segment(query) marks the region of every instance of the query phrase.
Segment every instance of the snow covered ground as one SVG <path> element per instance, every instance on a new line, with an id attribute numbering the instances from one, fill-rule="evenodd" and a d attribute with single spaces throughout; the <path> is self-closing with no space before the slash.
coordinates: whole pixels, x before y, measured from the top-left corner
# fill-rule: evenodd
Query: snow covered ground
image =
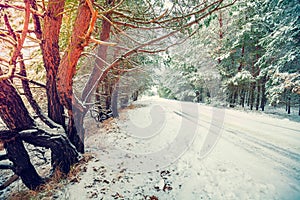
<path id="1" fill-rule="evenodd" d="M 193 103 L 167 100 L 156 98 L 149 98 L 135 102 L 134 108 L 122 112 L 118 120 L 114 119 L 99 128 L 98 124 L 91 119 L 86 121 L 85 125 L 87 130 L 86 143 L 88 151 L 94 153 L 94 159 L 87 164 L 86 170 L 79 175 L 80 181 L 68 185 L 61 193 L 60 198 L 66 199 L 196 199 L 300 199 L 300 123 L 294 122 L 287 119 L 276 119 L 260 113 L 247 113 L 240 111 L 225 109 L 221 109 Z"/>

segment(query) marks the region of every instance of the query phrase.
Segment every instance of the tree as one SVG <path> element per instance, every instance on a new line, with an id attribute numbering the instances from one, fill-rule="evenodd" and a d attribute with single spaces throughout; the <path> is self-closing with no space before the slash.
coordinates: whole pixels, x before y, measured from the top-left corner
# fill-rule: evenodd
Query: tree
<path id="1" fill-rule="evenodd" d="M 299 88 L 299 78 L 297 74 L 299 74 L 299 63 L 300 59 L 299 46 L 300 42 L 299 38 L 300 34 L 299 30 L 300 24 L 300 20 L 296 13 L 299 11 L 299 1 L 285 1 L 263 2 L 262 5 L 264 9 L 261 18 L 265 23 L 266 32 L 260 40 L 261 45 L 266 51 L 257 63 L 262 66 L 264 75 L 269 78 L 266 84 L 266 92 L 270 101 L 274 105 L 281 103 L 290 104 L 292 99 L 295 103 L 298 102 L 299 96 L 299 92 L 297 88 Z M 277 82 L 279 78 L 282 82 Z M 289 114 L 288 108 L 287 110 Z"/>
<path id="2" fill-rule="evenodd" d="M 223 40 L 223 44 L 220 57 L 222 61 L 219 66 L 219 70 L 225 82 L 237 77 L 238 73 L 244 70 L 248 71 L 253 77 L 253 81 L 249 82 L 248 86 L 234 87 L 226 88 L 230 94 L 228 101 L 236 104 L 239 102 L 243 107 L 245 100 L 252 110 L 254 108 L 264 110 L 265 105 L 268 97 L 269 102 L 273 105 L 280 102 L 288 102 L 288 96 L 291 96 L 292 91 L 296 91 L 298 78 L 293 78 L 295 73 L 299 72 L 298 66 L 299 62 L 299 18 L 295 16 L 299 7 L 297 1 L 265 1 L 257 0 L 255 1 L 241 1 L 231 8 L 230 14 L 235 17 L 231 19 L 229 26 L 231 31 L 229 35 L 224 34 Z M 277 77 L 281 77 L 279 82 Z"/>

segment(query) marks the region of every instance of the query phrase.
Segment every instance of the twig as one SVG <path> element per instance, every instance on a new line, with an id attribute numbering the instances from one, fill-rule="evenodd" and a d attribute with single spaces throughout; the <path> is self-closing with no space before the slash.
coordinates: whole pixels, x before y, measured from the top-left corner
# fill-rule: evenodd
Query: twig
<path id="1" fill-rule="evenodd" d="M 22 79 L 20 80 L 25 80 L 33 84 L 43 88 L 46 89 L 46 85 L 42 83 L 38 82 L 28 78 L 28 77 L 23 76 L 18 74 L 13 75 L 17 78 Z"/>
<path id="2" fill-rule="evenodd" d="M 138 44 L 142 44 L 131 37 L 122 30 L 117 26 L 109 19 L 104 15 L 100 16 L 102 17 L 102 19 L 106 20 L 108 22 L 116 29 L 123 35 L 128 38 L 134 42 Z"/>
<path id="3" fill-rule="evenodd" d="M 18 180 L 19 176 L 15 174 L 12 176 L 0 186 L 0 190 L 2 190 L 9 186 L 10 185 L 14 182 Z"/>
<path id="4" fill-rule="evenodd" d="M 125 0 L 121 0 L 118 4 L 108 10 L 103 12 L 103 14 L 109 14 L 110 13 L 119 7 L 124 1 Z"/>

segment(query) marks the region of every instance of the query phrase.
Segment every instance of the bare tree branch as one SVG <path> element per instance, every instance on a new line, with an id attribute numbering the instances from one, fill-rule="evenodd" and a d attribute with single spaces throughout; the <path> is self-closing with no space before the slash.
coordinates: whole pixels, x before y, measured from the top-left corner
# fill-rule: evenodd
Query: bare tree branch
<path id="1" fill-rule="evenodd" d="M 14 168 L 12 164 L 0 164 L 0 169 L 8 169 L 13 170 Z M 1 189 L 1 185 L 0 187 Z"/>
<path id="2" fill-rule="evenodd" d="M 6 154 L 2 154 L 4 155 L 0 155 L 0 161 L 7 160 L 8 159 L 8 155 Z"/>
<path id="3" fill-rule="evenodd" d="M 43 83 L 38 82 L 28 78 L 28 77 L 23 76 L 18 74 L 15 74 L 14 77 L 19 78 L 19 79 L 28 81 L 28 82 L 40 87 L 46 89 L 46 85 Z"/>
<path id="4" fill-rule="evenodd" d="M 10 33 L 13 38 L 18 41 L 16 46 L 14 46 L 15 48 L 12 57 L 11 57 L 9 69 L 7 73 L 3 75 L 0 76 L 0 81 L 5 80 L 11 78 L 14 74 L 16 66 L 16 61 L 20 53 L 24 43 L 28 30 L 30 15 L 30 5 L 28 0 L 24 0 L 25 8 L 25 16 L 23 30 L 21 34 L 21 38 L 18 38 L 14 33 Z M 5 23 L 8 28 L 9 31 L 12 30 L 12 29 L 8 20 L 8 18 L 5 18 Z"/>
<path id="5" fill-rule="evenodd" d="M 26 10 L 26 6 L 17 5 L 13 5 L 6 3 L 0 3 L 0 8 L 11 8 L 22 11 L 22 10 Z M 46 13 L 39 13 L 36 8 L 30 8 L 30 11 L 31 13 L 40 17 L 44 17 L 44 14 Z"/>

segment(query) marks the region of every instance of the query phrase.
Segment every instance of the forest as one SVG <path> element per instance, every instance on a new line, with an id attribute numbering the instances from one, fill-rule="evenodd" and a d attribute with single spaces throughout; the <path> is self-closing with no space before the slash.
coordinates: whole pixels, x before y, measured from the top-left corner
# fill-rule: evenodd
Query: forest
<path id="1" fill-rule="evenodd" d="M 111 117 L 117 118 L 119 109 L 127 107 L 143 95 L 154 95 L 153 88 L 157 89 L 158 95 L 163 98 L 206 104 L 213 106 L 263 111 L 273 108 L 283 108 L 288 115 L 300 116 L 300 5 L 298 0 L 181 0 L 134 0 L 0 0 L 0 141 L 5 151 L 0 157 L 0 161 L 9 160 L 8 164 L 0 164 L 0 170 L 11 170 L 14 174 L 3 182 L 0 188 L 5 189 L 19 177 L 30 190 L 36 190 L 59 172 L 67 175 L 74 164 L 78 163 L 85 152 L 85 134 L 84 119 L 91 115 L 97 121 L 101 122 Z M 46 176 L 41 176 L 32 162 L 26 143 L 38 148 L 50 149 L 51 155 L 51 169 Z"/>

